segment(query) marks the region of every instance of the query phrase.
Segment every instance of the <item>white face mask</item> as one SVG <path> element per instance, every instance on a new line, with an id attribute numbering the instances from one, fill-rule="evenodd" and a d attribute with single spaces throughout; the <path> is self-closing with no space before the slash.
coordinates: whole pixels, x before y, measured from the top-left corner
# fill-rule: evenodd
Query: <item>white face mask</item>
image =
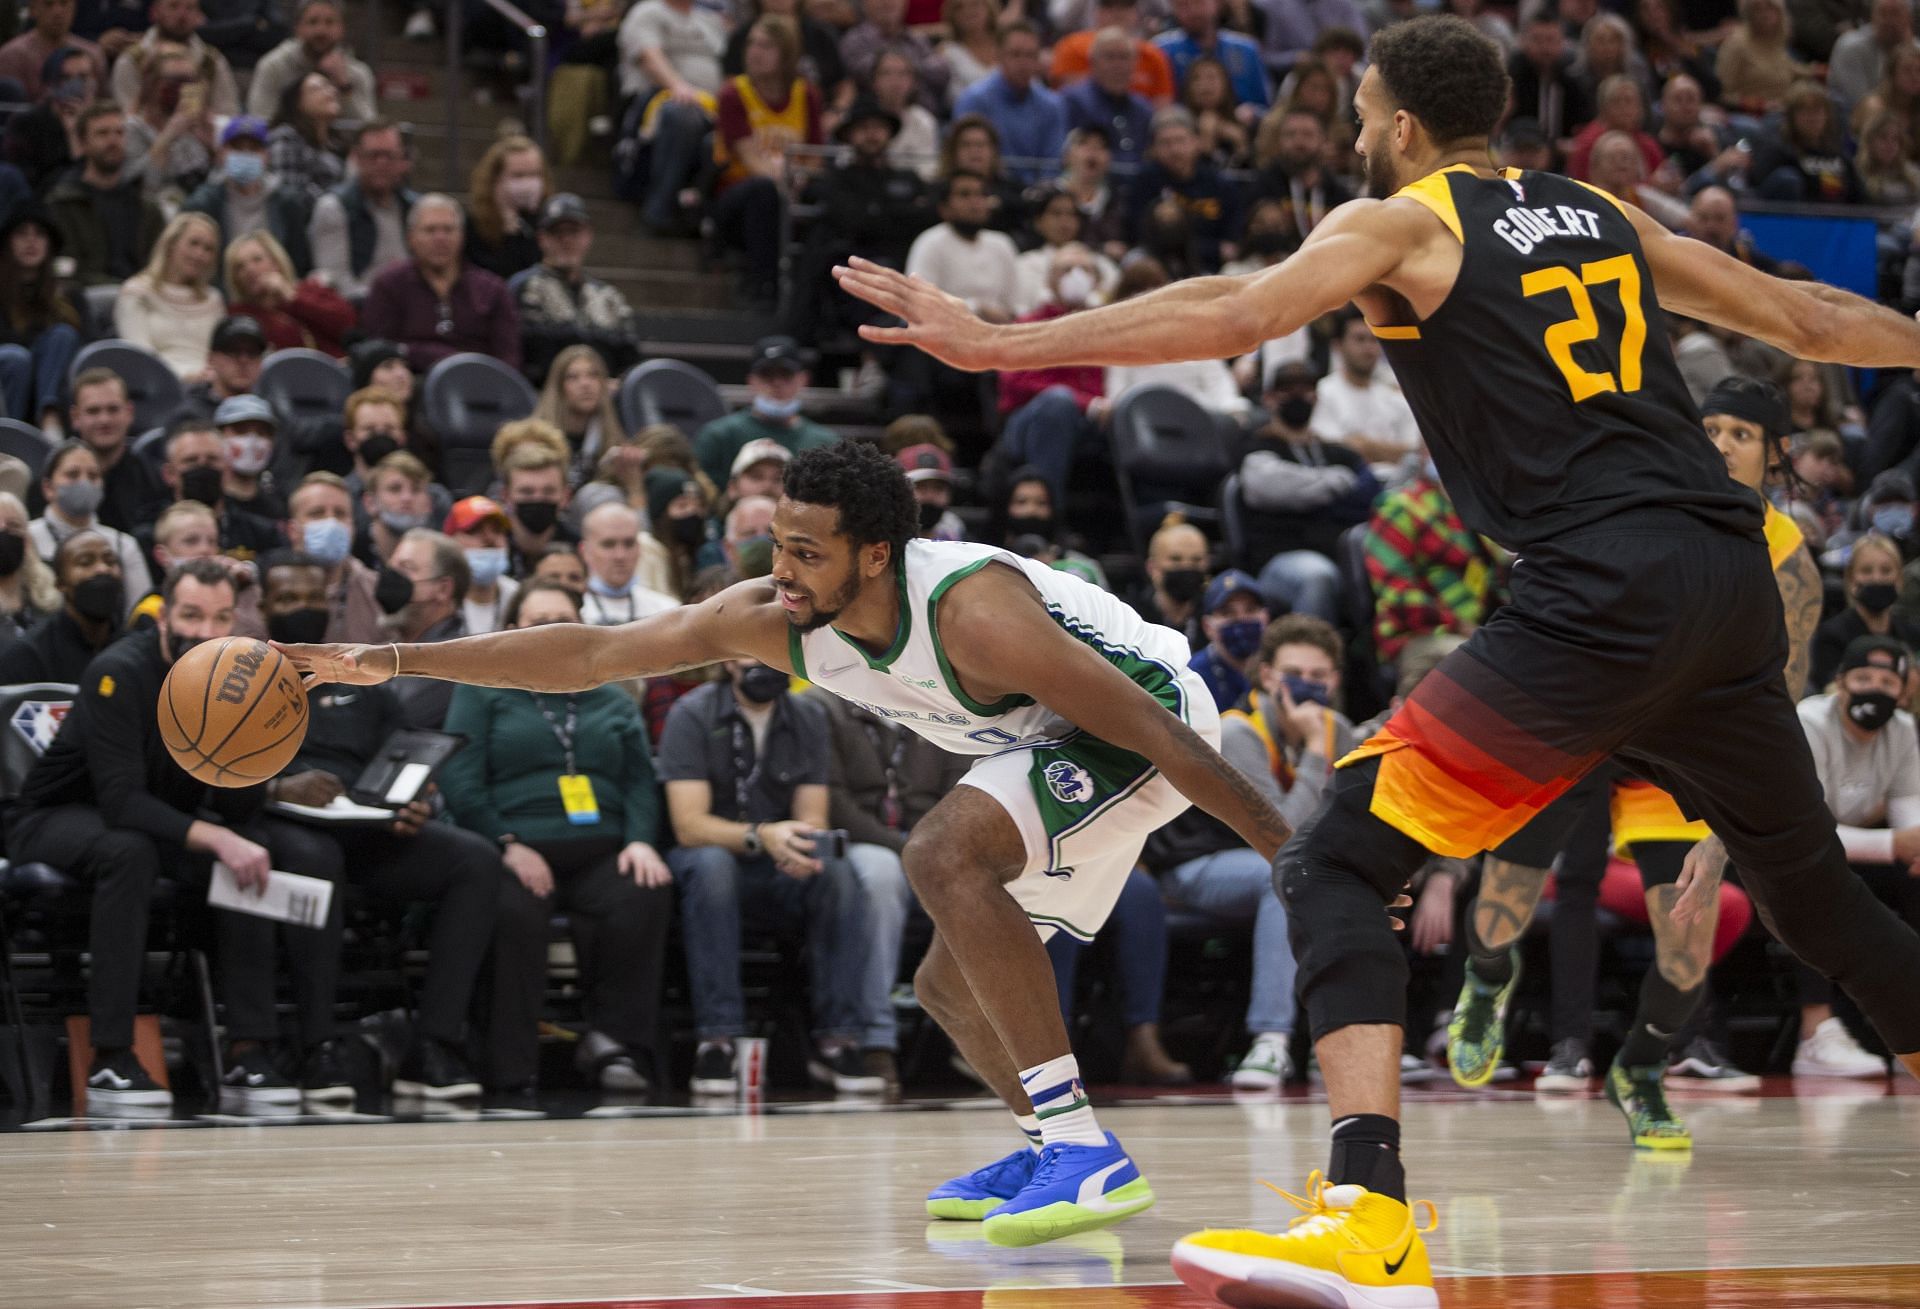
<path id="1" fill-rule="evenodd" d="M 274 444 L 270 438 L 258 435 L 228 436 L 225 440 L 225 450 L 229 467 L 233 472 L 246 476 L 257 475 L 266 469 L 271 459 Z"/>
<path id="2" fill-rule="evenodd" d="M 511 178 L 503 183 L 503 191 L 507 200 L 517 210 L 523 213 L 530 213 L 539 206 L 544 188 L 542 180 L 536 177 Z"/>
<path id="3" fill-rule="evenodd" d="M 1084 267 L 1076 266 L 1063 273 L 1058 281 L 1057 294 L 1059 302 L 1065 307 L 1078 307 L 1085 304 L 1092 294 L 1096 284 L 1095 273 Z"/>

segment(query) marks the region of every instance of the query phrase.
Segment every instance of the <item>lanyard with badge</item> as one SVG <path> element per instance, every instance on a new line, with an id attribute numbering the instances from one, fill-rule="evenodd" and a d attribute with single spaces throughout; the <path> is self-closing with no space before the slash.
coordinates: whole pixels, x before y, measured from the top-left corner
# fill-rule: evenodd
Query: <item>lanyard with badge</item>
<path id="1" fill-rule="evenodd" d="M 601 820 L 591 780 L 588 776 L 577 771 L 574 748 L 577 726 L 577 699 L 570 694 L 566 699 L 566 716 L 564 727 L 542 698 L 535 694 L 536 705 L 552 731 L 563 752 L 565 769 L 558 780 L 561 801 L 569 823 L 578 826 L 595 825 Z"/>

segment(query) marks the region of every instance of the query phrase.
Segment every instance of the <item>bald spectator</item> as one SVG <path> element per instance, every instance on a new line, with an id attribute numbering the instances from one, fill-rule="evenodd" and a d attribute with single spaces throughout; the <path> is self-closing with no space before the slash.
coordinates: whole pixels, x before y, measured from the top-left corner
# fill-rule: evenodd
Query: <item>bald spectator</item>
<path id="1" fill-rule="evenodd" d="M 116 59 L 110 81 L 112 96 L 128 113 L 135 110 L 139 102 L 143 72 L 154 49 L 168 43 L 185 46 L 197 80 L 205 84 L 205 107 L 215 116 L 226 118 L 240 113 L 239 90 L 227 58 L 200 36 L 207 20 L 198 0 L 154 0 L 149 9 L 150 27 L 126 54 Z"/>
<path id="2" fill-rule="evenodd" d="M 433 192 L 416 201 L 407 217 L 407 241 L 411 259 L 394 265 L 373 278 L 360 319 L 364 334 L 405 345 L 409 364 L 421 374 L 452 354 L 472 351 L 489 355 L 518 370 L 522 360 L 520 321 L 511 293 L 499 276 L 462 262 L 463 222 L 461 206 L 450 196 Z"/>
<path id="3" fill-rule="evenodd" d="M 640 517 L 633 509 L 617 502 L 600 505 L 583 519 L 579 554 L 588 571 L 587 590 L 582 607 L 582 621 L 592 625 L 609 626 L 635 621 L 676 607 L 678 602 L 670 596 L 641 585 L 636 577 L 640 556 Z"/>
<path id="4" fill-rule="evenodd" d="M 87 56 L 96 86 L 106 85 L 108 78 L 107 58 L 99 46 L 71 33 L 75 10 L 75 0 L 29 0 L 27 11 L 32 25 L 27 31 L 0 45 L 0 78 L 9 78 L 21 83 L 28 100 L 38 102 L 43 96 L 43 68 L 49 58 L 62 49 L 79 50 Z"/>
<path id="5" fill-rule="evenodd" d="M 382 640 L 381 607 L 376 599 L 378 574 L 353 556 L 355 499 L 340 476 L 327 472 L 308 473 L 290 497 L 287 537 L 293 549 L 325 566 L 329 620 L 323 640 L 330 642 L 370 644 Z"/>
<path id="6" fill-rule="evenodd" d="M 1676 74 L 1663 86 L 1659 106 L 1659 125 L 1654 137 L 1680 178 L 1690 178 L 1712 164 L 1724 152 L 1720 134 L 1704 118 L 1705 97 L 1701 84 L 1688 74 Z"/>
<path id="7" fill-rule="evenodd" d="M 436 643 L 465 635 L 464 604 L 472 578 L 463 549 L 449 537 L 431 529 L 415 528 L 403 534 L 383 572 L 402 579 L 392 599 L 399 599 L 403 587 L 405 598 L 384 623 L 393 640 L 409 643 Z M 432 678 L 398 677 L 390 683 L 401 704 L 402 718 L 407 726 L 437 729 L 443 724 L 456 684 Z"/>
<path id="8" fill-rule="evenodd" d="M 1721 186 L 1708 186 L 1699 191 L 1692 200 L 1682 231 L 1687 235 L 1763 272 L 1776 276 L 1782 274 L 1783 264 L 1755 248 L 1749 236 L 1740 229 L 1737 202 L 1731 191 Z"/>
<path id="9" fill-rule="evenodd" d="M 1197 528 L 1171 515 L 1150 540 L 1145 565 L 1147 585 L 1133 600 L 1134 607 L 1150 622 L 1160 623 L 1184 633 L 1195 652 L 1208 642 L 1201 625 L 1200 603 L 1209 578 L 1209 548 L 1206 536 Z"/>
<path id="10" fill-rule="evenodd" d="M 1840 36 L 1832 49 L 1827 76 L 1828 88 L 1848 113 L 1880 84 L 1884 77 L 1890 55 L 1901 48 L 1916 48 L 1911 0 L 1873 0 L 1868 23 Z"/>
<path id="11" fill-rule="evenodd" d="M 1130 89 L 1156 107 L 1171 101 L 1176 89 L 1171 63 L 1156 44 L 1138 37 L 1141 19 L 1136 0 L 1095 0 L 1091 24 L 1061 36 L 1052 49 L 1048 76 L 1055 88 L 1065 88 L 1089 76 L 1092 44 L 1097 33 L 1111 26 L 1133 35 L 1135 58 Z"/>
<path id="12" fill-rule="evenodd" d="M 260 59 L 252 74 L 247 101 L 249 115 L 272 121 L 287 90 L 313 72 L 324 74 L 338 90 L 342 116 L 364 121 L 376 116 L 375 81 L 369 65 L 353 57 L 344 40 L 345 24 L 340 0 L 300 0 L 292 34 Z"/>
<path id="13" fill-rule="evenodd" d="M 1135 63 L 1135 36 L 1120 27 L 1106 27 L 1094 35 L 1089 51 L 1090 76 L 1068 87 L 1063 94 L 1070 132 L 1089 128 L 1105 135 L 1113 164 L 1129 168 L 1138 164 L 1148 143 L 1153 106 L 1132 89 Z"/>

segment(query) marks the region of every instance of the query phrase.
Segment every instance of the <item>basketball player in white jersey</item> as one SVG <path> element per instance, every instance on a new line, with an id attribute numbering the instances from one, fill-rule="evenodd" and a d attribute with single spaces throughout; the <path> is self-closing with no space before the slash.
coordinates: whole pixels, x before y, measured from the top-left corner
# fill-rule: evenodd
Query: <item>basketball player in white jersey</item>
<path id="1" fill-rule="evenodd" d="M 738 659 L 785 669 L 958 753 L 980 756 L 965 780 L 916 826 L 903 856 L 909 877 L 937 932 L 915 979 L 919 1000 L 1012 1111 L 1028 1141 L 1003 1159 L 933 1189 L 926 1208 L 936 1218 L 980 1221 L 994 1243 L 1024 1246 L 1105 1226 L 1151 1207 L 1154 1193 L 1120 1145 L 1097 1125 L 1069 1046 L 1043 941 L 1057 930 L 1089 940 L 1107 917 L 1149 833 L 1195 803 L 1230 826 L 1254 849 L 1271 859 L 1289 834 L 1279 814 L 1217 753 L 1218 716 L 1205 686 L 1187 667 L 1187 642 L 1084 581 L 993 547 L 917 540 L 917 506 L 904 473 L 873 446 L 852 441 L 796 455 L 774 520 L 772 576 L 738 584 L 707 601 L 613 628 L 546 626 L 423 645 L 281 647 L 312 682 L 375 683 L 402 674 L 538 692 L 567 692 Z M 757 854 L 760 833 L 741 823 L 736 848 Z"/>

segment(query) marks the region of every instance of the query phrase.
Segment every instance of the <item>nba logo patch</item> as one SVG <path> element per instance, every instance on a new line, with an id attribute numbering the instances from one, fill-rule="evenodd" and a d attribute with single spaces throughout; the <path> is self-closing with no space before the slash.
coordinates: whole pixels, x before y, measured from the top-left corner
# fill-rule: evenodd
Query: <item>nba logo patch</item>
<path id="1" fill-rule="evenodd" d="M 1523 186 L 1519 179 L 1506 179 L 1518 203 L 1525 204 L 1526 198 Z"/>
<path id="2" fill-rule="evenodd" d="M 30 700 L 19 703 L 12 717 L 12 726 L 37 754 L 42 753 L 53 740 L 70 709 L 72 702 L 64 700 Z"/>
<path id="3" fill-rule="evenodd" d="M 1064 804 L 1081 804 L 1092 797 L 1093 790 L 1091 778 L 1083 768 L 1067 760 L 1058 760 L 1046 766 L 1043 775 L 1053 796 Z"/>

